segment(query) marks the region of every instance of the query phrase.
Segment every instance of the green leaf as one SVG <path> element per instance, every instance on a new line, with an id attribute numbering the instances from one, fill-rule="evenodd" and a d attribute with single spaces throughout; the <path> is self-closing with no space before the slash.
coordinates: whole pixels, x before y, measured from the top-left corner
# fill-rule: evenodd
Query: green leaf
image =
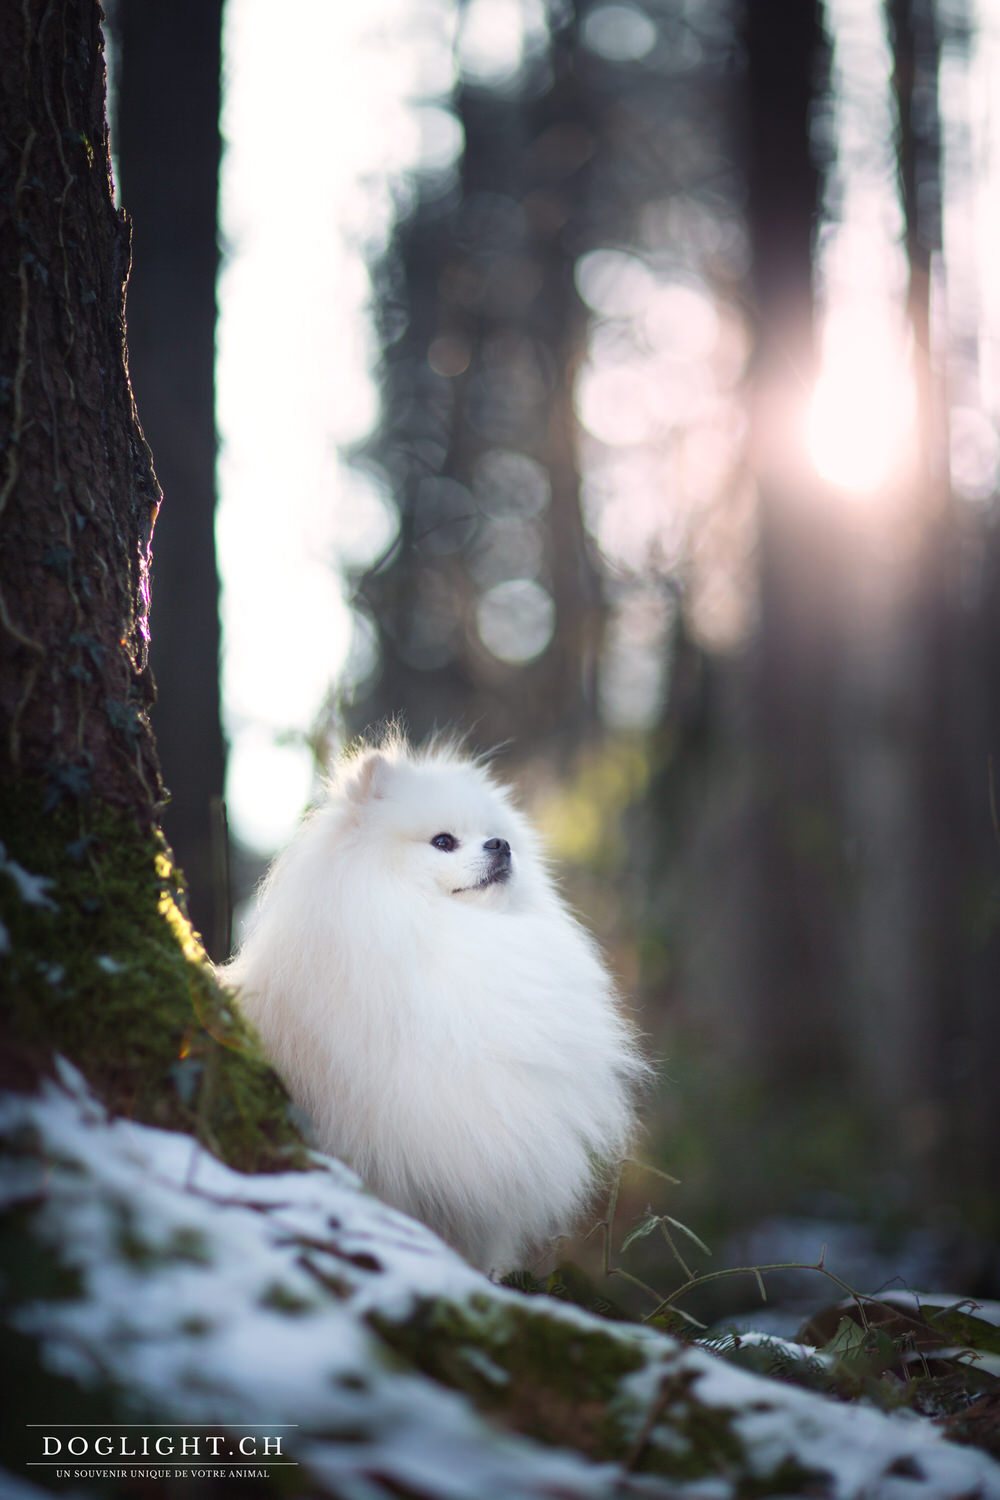
<path id="1" fill-rule="evenodd" d="M 711 1256 L 712 1252 L 702 1240 L 687 1226 L 668 1215 L 663 1215 L 662 1219 L 684 1234 L 707 1256 Z"/>
<path id="2" fill-rule="evenodd" d="M 980 1353 L 1000 1355 L 1000 1327 L 974 1315 L 965 1309 L 979 1305 L 966 1301 L 945 1306 L 922 1303 L 921 1310 L 927 1320 L 948 1342 L 966 1347 Z"/>
<path id="3" fill-rule="evenodd" d="M 844 1316 L 840 1321 L 834 1335 L 822 1349 L 822 1353 L 832 1355 L 839 1359 L 853 1359 L 865 1357 L 868 1351 L 868 1331 L 850 1317 Z"/>
<path id="4" fill-rule="evenodd" d="M 658 1228 L 661 1221 L 661 1216 L 655 1215 L 650 1215 L 631 1231 L 625 1238 L 621 1247 L 622 1253 L 638 1240 L 647 1236 L 652 1233 Z"/>

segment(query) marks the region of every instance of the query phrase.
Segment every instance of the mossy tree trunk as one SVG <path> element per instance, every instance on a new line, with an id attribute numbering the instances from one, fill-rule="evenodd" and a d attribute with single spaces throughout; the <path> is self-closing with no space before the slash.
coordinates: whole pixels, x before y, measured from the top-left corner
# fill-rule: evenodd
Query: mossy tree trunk
<path id="1" fill-rule="evenodd" d="M 183 913 L 183 897 L 156 825 L 162 786 L 148 714 L 155 693 L 148 667 L 150 545 L 160 492 L 130 392 L 123 303 L 130 256 L 129 224 L 114 204 L 106 120 L 102 16 L 97 0 L 22 0 L 0 8 L 0 426 L 0 979 L 7 1005 L 7 1054 L 21 1078 L 45 1069 L 54 1051 L 76 1063 L 116 1110 L 200 1131 L 211 1145 L 245 1165 L 266 1159 L 274 1143 L 289 1139 L 280 1094 L 230 1015 Z"/>

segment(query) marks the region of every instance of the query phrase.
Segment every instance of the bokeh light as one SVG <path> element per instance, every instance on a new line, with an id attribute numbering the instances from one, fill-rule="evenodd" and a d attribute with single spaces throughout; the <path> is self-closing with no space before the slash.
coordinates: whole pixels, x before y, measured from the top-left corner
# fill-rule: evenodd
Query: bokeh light
<path id="1" fill-rule="evenodd" d="M 515 578 L 493 586 L 482 595 L 477 610 L 477 622 L 480 638 L 489 651 L 500 660 L 509 663 L 525 663 L 538 657 L 549 645 L 555 629 L 555 610 L 554 601 L 548 591 L 531 579 Z"/>
<path id="2" fill-rule="evenodd" d="M 915 394 L 912 375 L 903 356 L 901 335 L 879 325 L 878 308 L 867 311 L 860 307 L 856 312 L 840 309 L 828 319 L 823 367 L 808 409 L 806 428 L 808 451 L 820 475 L 836 486 L 863 493 L 873 491 L 894 475 L 902 476 L 914 446 Z"/>
<path id="3" fill-rule="evenodd" d="M 647 13 L 633 4 L 616 4 L 596 5 L 586 13 L 582 32 L 584 45 L 607 60 L 615 62 L 639 61 L 651 52 L 657 42 L 657 28 Z"/>

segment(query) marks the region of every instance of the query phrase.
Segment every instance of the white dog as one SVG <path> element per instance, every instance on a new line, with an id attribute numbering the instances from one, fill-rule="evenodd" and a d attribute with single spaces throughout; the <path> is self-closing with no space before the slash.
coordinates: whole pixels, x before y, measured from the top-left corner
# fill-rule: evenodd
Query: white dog
<path id="1" fill-rule="evenodd" d="M 352 1165 L 379 1196 L 430 1225 L 475 1264 L 498 1272 L 522 1265 L 528 1252 L 569 1229 L 597 1186 L 602 1169 L 625 1153 L 634 1126 L 633 1095 L 647 1071 L 595 945 L 566 908 L 546 869 L 534 830 L 481 765 L 441 741 L 419 752 L 394 737 L 343 762 L 323 804 L 309 816 L 266 878 L 253 931 L 225 973 L 294 1099 L 312 1118 L 318 1145 Z"/>

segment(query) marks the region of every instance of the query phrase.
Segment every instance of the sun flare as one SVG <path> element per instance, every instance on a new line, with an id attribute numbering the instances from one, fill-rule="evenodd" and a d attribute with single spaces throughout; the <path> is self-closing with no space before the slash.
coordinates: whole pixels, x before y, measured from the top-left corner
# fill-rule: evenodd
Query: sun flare
<path id="1" fill-rule="evenodd" d="M 822 371 L 815 387 L 806 415 L 806 443 L 809 456 L 819 475 L 840 489 L 870 494 L 902 473 L 914 437 L 915 399 L 912 374 L 902 350 L 886 335 L 878 339 L 852 319 L 828 339 Z"/>

